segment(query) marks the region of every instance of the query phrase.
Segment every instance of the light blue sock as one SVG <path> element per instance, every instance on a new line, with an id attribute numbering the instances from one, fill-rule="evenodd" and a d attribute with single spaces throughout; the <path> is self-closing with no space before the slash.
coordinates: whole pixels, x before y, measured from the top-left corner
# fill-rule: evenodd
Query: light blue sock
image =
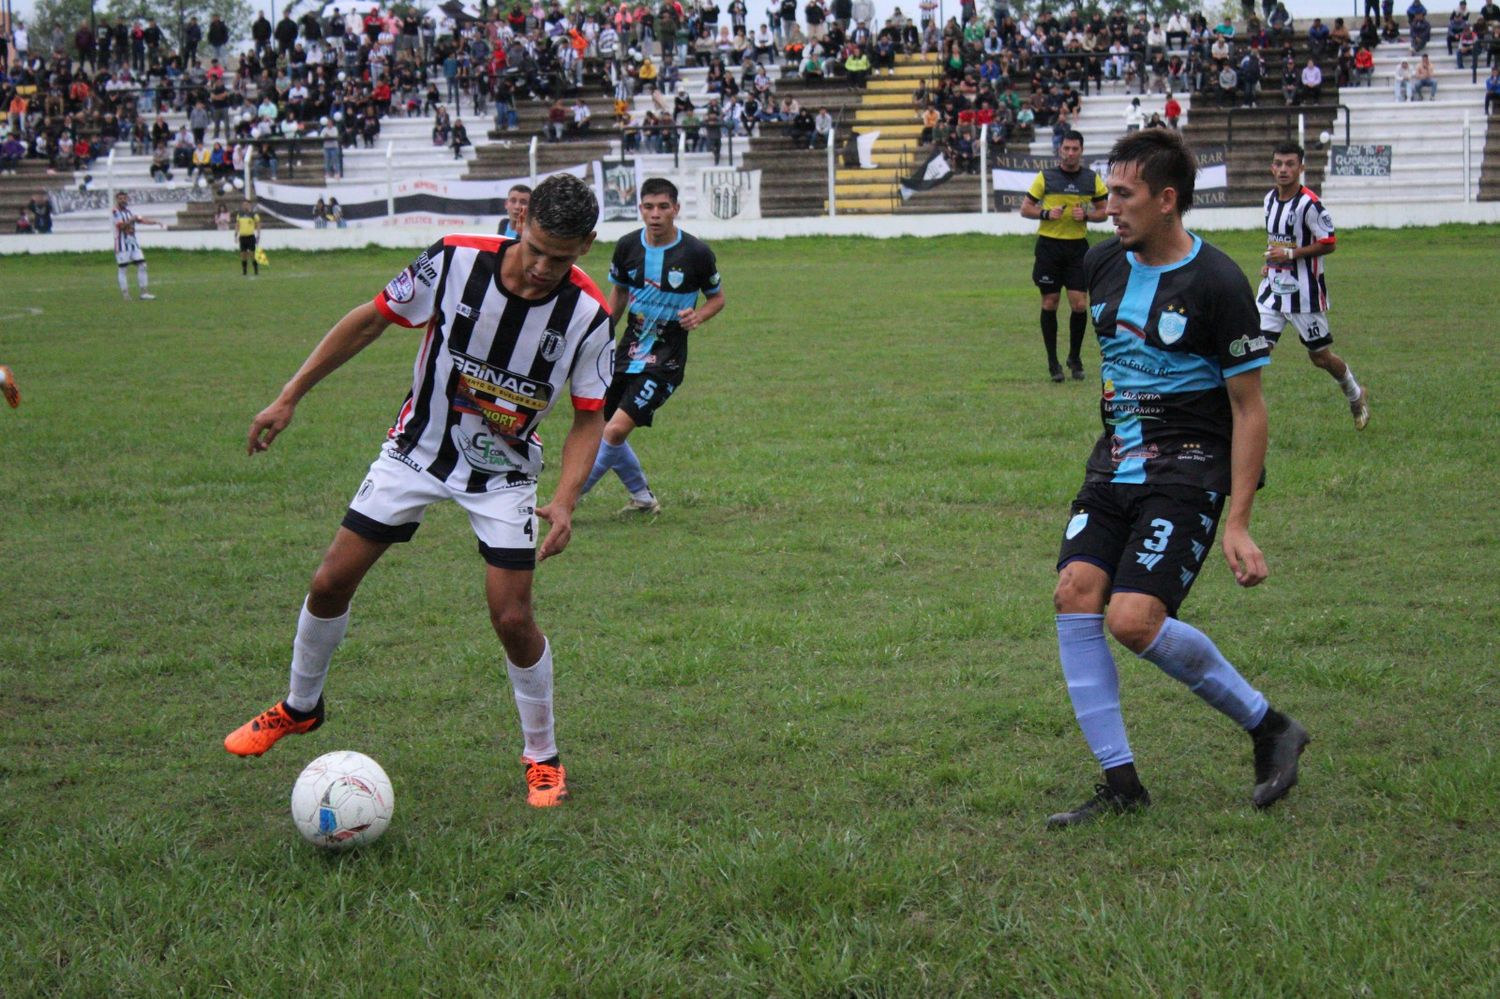
<path id="1" fill-rule="evenodd" d="M 1133 762 L 1120 707 L 1117 669 L 1104 635 L 1104 617 L 1100 614 L 1058 614 L 1056 624 L 1060 660 L 1077 721 L 1091 749 L 1103 768 L 1108 769 Z"/>
<path id="2" fill-rule="evenodd" d="M 1152 643 L 1140 656 L 1184 684 L 1206 702 L 1248 730 L 1260 723 L 1268 708 L 1267 699 L 1248 683 L 1223 656 L 1208 637 L 1193 627 L 1169 617 Z"/>
<path id="3" fill-rule="evenodd" d="M 627 441 L 615 447 L 615 458 L 612 465 L 627 490 L 636 498 L 649 493 L 646 476 L 637 457 Z"/>
<path id="4" fill-rule="evenodd" d="M 601 441 L 591 472 L 580 494 L 587 494 L 608 471 L 613 465 L 615 457 L 615 447 L 606 442 Z"/>

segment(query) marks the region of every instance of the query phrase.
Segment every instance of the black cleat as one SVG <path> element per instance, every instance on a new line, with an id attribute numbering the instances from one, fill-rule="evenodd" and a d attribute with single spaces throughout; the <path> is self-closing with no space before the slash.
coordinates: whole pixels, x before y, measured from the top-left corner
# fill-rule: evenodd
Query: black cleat
<path id="1" fill-rule="evenodd" d="M 1068 358 L 1067 365 L 1070 373 L 1073 380 L 1083 380 L 1085 377 L 1084 369 L 1080 358 Z"/>
<path id="2" fill-rule="evenodd" d="M 1095 784 L 1095 796 L 1073 810 L 1054 814 L 1047 818 L 1048 828 L 1062 828 L 1089 823 L 1105 815 L 1130 813 L 1144 810 L 1150 806 L 1149 794 L 1144 787 L 1137 794 L 1129 795 L 1113 790 L 1107 784 Z"/>
<path id="3" fill-rule="evenodd" d="M 1064 381 L 1065 377 L 1062 366 L 1055 362 L 1049 362 L 1049 372 L 1051 380 L 1056 383 L 1060 383 Z"/>
<path id="4" fill-rule="evenodd" d="M 1284 726 L 1277 731 L 1266 734 L 1254 740 L 1254 760 L 1256 784 L 1251 798 L 1255 808 L 1266 809 L 1285 795 L 1297 784 L 1299 757 L 1311 739 L 1306 729 L 1293 719 L 1287 718 Z"/>

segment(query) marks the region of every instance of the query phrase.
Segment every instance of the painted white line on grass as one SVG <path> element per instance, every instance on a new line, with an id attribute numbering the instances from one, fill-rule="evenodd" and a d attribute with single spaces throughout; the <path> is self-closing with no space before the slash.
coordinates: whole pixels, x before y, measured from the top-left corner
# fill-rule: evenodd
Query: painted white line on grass
<path id="1" fill-rule="evenodd" d="M 158 286 L 183 286 L 222 283 L 246 280 L 240 275 L 233 275 L 232 280 L 227 271 L 225 275 L 190 277 L 159 277 L 153 271 L 150 276 L 150 285 L 152 289 Z M 265 281 L 268 277 L 277 280 L 296 280 L 327 276 L 316 272 L 298 271 L 271 275 L 263 273 L 259 276 L 261 281 Z M 30 287 L 26 290 L 33 294 L 54 294 L 78 291 L 77 285 L 46 287 Z M 116 286 L 112 281 L 108 286 L 110 290 L 117 292 Z"/>
<path id="2" fill-rule="evenodd" d="M 21 311 L 0 315 L 0 321 L 5 321 L 39 316 L 44 314 L 44 310 L 38 307 L 23 307 Z"/>

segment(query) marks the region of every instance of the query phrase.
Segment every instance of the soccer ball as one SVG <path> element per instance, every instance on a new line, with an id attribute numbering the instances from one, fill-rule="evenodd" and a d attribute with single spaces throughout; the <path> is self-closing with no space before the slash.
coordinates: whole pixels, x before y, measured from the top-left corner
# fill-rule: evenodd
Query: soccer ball
<path id="1" fill-rule="evenodd" d="M 303 770 L 294 785 L 291 797 L 292 817 L 301 835 L 314 845 L 333 850 L 342 850 L 375 841 L 385 831 L 393 814 L 394 798 L 391 782 L 384 771 L 373 759 L 355 751 L 336 751 L 318 757 Z"/>

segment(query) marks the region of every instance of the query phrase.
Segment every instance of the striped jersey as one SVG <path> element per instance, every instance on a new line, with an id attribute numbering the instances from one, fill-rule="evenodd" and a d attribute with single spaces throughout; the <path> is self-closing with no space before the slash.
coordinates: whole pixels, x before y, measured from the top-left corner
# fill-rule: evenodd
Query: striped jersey
<path id="1" fill-rule="evenodd" d="M 421 254 L 376 296 L 373 304 L 388 320 L 410 328 L 425 327 L 426 332 L 414 364 L 412 386 L 390 430 L 396 454 L 410 466 L 429 473 L 457 491 L 482 492 L 532 480 L 542 468 L 542 442 L 535 430 L 569 384 L 574 410 L 601 410 L 614 359 L 612 326 L 605 300 L 597 287 L 578 267 L 544 300 L 526 300 L 511 294 L 500 284 L 501 260 L 520 245 L 497 236 L 449 235 Z"/>
<path id="2" fill-rule="evenodd" d="M 1085 262 L 1091 314 L 1101 349 L 1102 394 L 1100 408 L 1103 431 L 1087 463 L 1086 481 L 1160 485 L 1189 485 L 1224 494 L 1230 490 L 1233 418 L 1225 380 L 1269 364 L 1272 342 L 1259 330 L 1259 317 L 1246 276 L 1227 255 L 1193 235 L 1191 250 L 1181 261 L 1154 267 L 1141 264 L 1115 237 L 1088 250 Z"/>
<path id="3" fill-rule="evenodd" d="M 138 250 L 135 228 L 136 214 L 128 208 L 115 207 L 112 211 L 112 222 L 114 226 L 114 249 L 117 254 Z"/>
<path id="4" fill-rule="evenodd" d="M 1289 247 L 1295 249 L 1318 243 L 1332 244 L 1336 241 L 1333 220 L 1315 193 L 1306 187 L 1301 187 L 1291 199 L 1282 202 L 1274 188 L 1265 196 L 1264 205 L 1268 248 Z M 1291 314 L 1319 313 L 1328 311 L 1328 303 L 1321 256 L 1308 256 L 1280 265 L 1272 264 L 1257 293 L 1257 300 L 1266 310 Z"/>
<path id="5" fill-rule="evenodd" d="M 1062 218 L 1041 220 L 1037 234 L 1056 239 L 1077 240 L 1086 239 L 1087 223 L 1072 218 L 1071 209 L 1075 204 L 1082 204 L 1086 212 L 1108 197 L 1108 190 L 1102 177 L 1088 167 L 1082 167 L 1069 174 L 1056 165 L 1038 172 L 1027 193 L 1046 212 L 1059 207 L 1066 209 Z"/>
<path id="6" fill-rule="evenodd" d="M 696 307 L 700 292 L 707 296 L 721 292 L 721 281 L 714 253 L 704 242 L 680 230 L 672 243 L 662 247 L 648 246 L 644 228 L 628 234 L 616 244 L 608 279 L 629 292 L 628 318 L 616 362 L 617 372 L 628 374 L 648 372 L 680 379 L 687 357 L 687 334 L 678 321 L 679 310 Z"/>

